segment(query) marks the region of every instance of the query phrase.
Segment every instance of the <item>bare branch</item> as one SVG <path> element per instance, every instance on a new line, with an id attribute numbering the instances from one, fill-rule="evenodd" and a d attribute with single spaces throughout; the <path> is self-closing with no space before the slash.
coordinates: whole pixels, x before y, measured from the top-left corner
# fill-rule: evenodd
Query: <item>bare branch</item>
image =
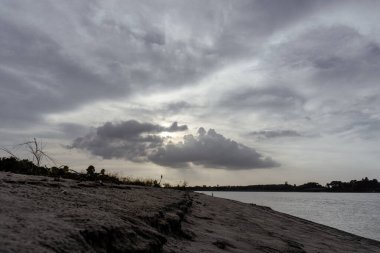
<path id="1" fill-rule="evenodd" d="M 0 149 L 7 153 L 18 160 L 18 157 L 12 153 L 9 149 L 0 147 Z"/>
<path id="2" fill-rule="evenodd" d="M 36 165 L 40 167 L 43 159 L 46 158 L 50 161 L 55 165 L 57 165 L 57 162 L 47 154 L 46 154 L 43 150 L 45 146 L 42 142 L 43 141 L 38 142 L 36 138 L 35 139 L 34 137 L 32 141 L 28 141 L 14 146 L 14 149 L 19 149 L 17 148 L 25 147 L 32 156 L 32 162 L 36 164 Z M 17 158 L 10 150 L 5 148 L 0 149 L 4 151 L 12 156 Z"/>
<path id="3" fill-rule="evenodd" d="M 40 149 L 40 153 L 49 160 L 55 165 L 57 165 L 57 161 L 51 157 L 41 150 Z"/>

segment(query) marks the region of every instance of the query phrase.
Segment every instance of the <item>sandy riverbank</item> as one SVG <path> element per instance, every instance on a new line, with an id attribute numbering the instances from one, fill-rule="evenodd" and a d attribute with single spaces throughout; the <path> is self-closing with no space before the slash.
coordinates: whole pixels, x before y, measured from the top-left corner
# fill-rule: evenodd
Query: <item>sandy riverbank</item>
<path id="1" fill-rule="evenodd" d="M 380 242 L 367 239 L 288 215 L 276 212 L 268 208 L 207 196 L 202 194 L 155 188 L 149 188 L 67 180 L 55 181 L 51 178 L 21 175 L 0 172 L 0 252 L 212 252 L 380 252 Z"/>

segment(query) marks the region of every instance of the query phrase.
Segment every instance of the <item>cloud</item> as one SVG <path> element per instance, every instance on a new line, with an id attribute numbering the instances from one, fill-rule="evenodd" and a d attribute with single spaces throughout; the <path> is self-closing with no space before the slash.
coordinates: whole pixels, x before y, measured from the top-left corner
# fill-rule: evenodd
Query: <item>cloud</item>
<path id="1" fill-rule="evenodd" d="M 239 111 L 253 111 L 276 114 L 291 114 L 301 110 L 306 100 L 301 94 L 290 87 L 277 85 L 268 85 L 265 87 L 259 87 L 255 88 L 247 87 L 240 88 L 239 91 L 230 91 L 223 96 L 218 103 L 218 106 L 232 110 Z"/>
<path id="2" fill-rule="evenodd" d="M 56 41 L 45 33 L 27 24 L 16 24 L 1 17 L 0 22 L 0 32 L 2 36 L 0 40 L 0 45 L 3 50 L 0 51 L 0 81 L 1 85 L 0 100 L 0 115 L 2 119 L 0 125 L 17 127 L 26 125 L 20 123 L 41 121 L 44 114 L 72 109 L 81 104 L 89 102 L 94 99 L 98 99 L 106 94 L 115 97 L 119 91 L 127 92 L 128 87 L 119 87 L 122 89 L 108 90 L 104 76 L 94 72 L 81 63 L 76 61 L 64 52 L 64 48 Z M 111 79 L 106 82 L 112 84 Z"/>
<path id="3" fill-rule="evenodd" d="M 152 162 L 164 166 L 175 168 L 184 168 L 192 165 L 199 165 L 211 168 L 238 169 L 251 169 L 277 167 L 279 164 L 270 158 L 262 155 L 254 149 L 226 138 L 212 129 L 206 132 L 204 128 L 199 128 L 197 137 L 190 134 L 183 137 L 183 142 L 175 143 L 170 141 L 166 143 L 164 138 L 157 135 L 157 133 L 166 132 L 174 132 L 188 130 L 186 125 L 179 126 L 176 121 L 169 127 L 164 127 L 160 125 L 148 123 L 143 123 L 133 120 L 115 123 L 108 122 L 83 137 L 76 138 L 70 147 L 86 150 L 92 154 L 107 159 L 125 159 L 137 162 Z"/>
<path id="4" fill-rule="evenodd" d="M 254 45 L 259 45 L 275 31 L 301 18 L 315 9 L 315 3 L 304 3 L 294 0 L 284 3 L 252 1 L 220 2 L 211 1 L 205 4 L 203 0 L 186 3 L 159 1 L 155 2 L 123 1 L 104 2 L 100 1 L 86 1 L 78 3 L 22 2 L 4 0 L 0 12 L 0 48 L 0 114 L 1 120 L 0 127 L 23 127 L 32 122 L 42 123 L 45 115 L 73 110 L 85 105 L 100 101 L 123 99 L 144 92 L 162 91 L 194 84 L 230 63 L 255 54 L 257 50 Z"/>
<path id="5" fill-rule="evenodd" d="M 241 74 L 241 78 L 234 78 L 234 86 L 221 91 L 221 95 L 215 96 L 217 100 L 213 109 L 208 115 L 227 116 L 243 125 L 256 124 L 259 129 L 296 129 L 301 133 L 308 135 L 308 133 L 334 134 L 345 133 L 354 137 L 373 135 L 378 118 L 379 100 L 374 98 L 380 93 L 380 88 L 378 84 L 380 63 L 380 43 L 378 38 L 371 32 L 357 28 L 356 24 L 348 22 L 319 21 L 312 25 L 306 24 L 288 33 L 284 33 L 279 40 L 274 43 L 266 45 L 262 53 L 258 55 L 252 67 L 248 66 Z M 274 133 L 254 133 L 266 139 Z M 356 131 L 346 130 L 354 127 Z M 278 133 L 282 135 L 292 133 Z"/>
<path id="6" fill-rule="evenodd" d="M 222 163 L 212 162 L 219 159 L 211 152 L 204 152 L 210 156 L 203 159 L 189 145 L 200 147 L 201 140 L 211 145 L 211 136 L 204 137 L 194 134 L 192 141 L 177 142 L 187 126 L 151 124 L 142 122 L 180 121 L 195 125 L 218 129 L 226 140 L 214 137 L 213 142 L 227 144 L 226 150 L 233 149 L 226 136 L 244 136 L 253 130 L 247 144 L 257 139 L 276 140 L 276 145 L 267 145 L 269 152 L 281 154 L 283 162 L 290 167 L 300 162 L 289 153 L 287 139 L 310 146 L 323 142 L 337 149 L 344 147 L 342 142 L 355 140 L 362 144 L 351 147 L 359 151 L 373 152 L 372 141 L 379 137 L 380 85 L 380 49 L 378 1 L 357 1 L 289 0 L 285 1 L 215 0 L 173 1 L 167 0 L 145 1 L 134 0 L 86 1 L 26 1 L 2 0 L 0 11 L 0 141 L 6 143 L 17 143 L 20 136 L 27 138 L 31 135 L 66 144 L 67 140 L 80 136 L 74 142 L 77 147 L 104 158 L 154 162 L 170 167 L 199 165 L 222 168 Z M 307 139 L 310 133 L 320 133 L 325 138 Z M 110 122 L 96 128 L 86 127 L 94 122 Z M 139 122 L 113 122 L 123 118 L 137 119 Z M 341 160 L 354 161 L 356 156 L 352 155 Z M 230 168 L 244 168 L 235 161 Z M 311 151 L 302 148 L 301 155 Z M 256 168 L 255 162 L 245 162 Z M 168 140 L 164 135 L 174 135 Z M 179 131 L 174 134 L 161 132 Z"/>
<path id="7" fill-rule="evenodd" d="M 282 43 L 270 47 L 269 52 L 263 60 L 268 69 L 274 69 L 276 73 L 272 72 L 277 78 L 284 78 L 288 80 L 293 80 L 292 88 L 303 92 L 305 98 L 301 108 L 311 119 L 316 131 L 331 134 L 350 136 L 354 138 L 366 138 L 375 135 L 378 118 L 379 101 L 378 96 L 380 89 L 378 84 L 380 63 L 380 43 L 377 37 L 367 31 L 358 29 L 354 24 L 344 24 L 322 25 L 309 27 L 294 35 L 289 37 Z M 304 117 L 305 114 L 298 114 Z"/>
<path id="8" fill-rule="evenodd" d="M 353 89 L 357 89 L 357 83 L 360 82 L 361 88 L 375 85 L 377 81 L 378 74 L 376 70 L 380 67 L 380 45 L 377 39 L 359 31 L 353 27 L 348 25 L 336 25 L 325 26 L 323 25 L 308 29 L 278 45 L 271 47 L 268 54 L 263 59 L 269 67 L 277 70 L 290 72 L 298 70 L 299 75 L 304 71 L 310 74 L 310 85 L 315 86 L 322 90 L 327 89 L 334 91 L 343 87 Z"/>
<path id="9" fill-rule="evenodd" d="M 170 114 L 182 112 L 184 110 L 189 109 L 195 106 L 185 101 L 178 101 L 180 102 L 175 102 L 167 104 L 161 111 L 165 113 L 172 113 Z"/>
<path id="10" fill-rule="evenodd" d="M 300 137 L 304 136 L 304 135 L 294 130 L 263 130 L 261 131 L 255 131 L 248 133 L 249 136 L 253 136 L 258 138 L 259 139 L 271 139 L 285 137 Z"/>
<path id="11" fill-rule="evenodd" d="M 169 128 L 165 128 L 164 131 L 171 132 L 184 131 L 188 130 L 188 129 L 187 125 L 185 125 L 179 126 L 177 122 L 174 122 Z"/>
<path id="12" fill-rule="evenodd" d="M 189 135 L 184 136 L 183 142 L 177 143 L 169 143 L 159 148 L 149 155 L 149 159 L 154 162 L 163 166 L 175 167 L 176 168 L 187 167 L 193 164 L 211 168 L 238 169 L 250 169 L 275 167 L 279 165 L 278 163 L 271 159 L 260 154 L 254 149 L 226 138 L 222 135 L 211 129 L 206 132 L 204 128 L 199 128 L 197 136 Z"/>
<path id="13" fill-rule="evenodd" d="M 128 120 L 130 121 L 125 121 L 118 123 L 107 122 L 102 126 L 97 128 L 97 135 L 103 137 L 107 138 L 124 139 L 132 139 L 139 136 L 144 133 L 153 134 L 151 133 L 170 132 L 185 131 L 188 129 L 186 125 L 179 126 L 177 122 L 172 123 L 171 127 L 164 127 L 156 124 L 146 123 L 141 123 L 135 120 Z"/>
<path id="14" fill-rule="evenodd" d="M 184 125 L 179 126 L 177 122 L 175 122 L 169 127 L 165 127 L 160 125 L 148 123 L 141 123 L 135 120 L 130 120 L 117 123 L 107 122 L 93 131 L 83 137 L 76 138 L 73 142 L 70 148 L 76 148 L 86 150 L 95 155 L 107 159 L 118 158 L 122 158 L 138 162 L 146 161 L 147 155 L 154 149 L 163 146 L 164 138 L 154 134 L 165 132 L 169 132 L 186 131 L 188 126 Z"/>

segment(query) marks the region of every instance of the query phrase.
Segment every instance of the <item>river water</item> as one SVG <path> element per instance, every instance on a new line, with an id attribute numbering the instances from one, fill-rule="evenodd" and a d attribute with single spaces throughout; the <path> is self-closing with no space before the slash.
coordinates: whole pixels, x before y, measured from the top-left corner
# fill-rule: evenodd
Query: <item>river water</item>
<path id="1" fill-rule="evenodd" d="M 247 203 L 252 203 L 270 207 L 274 210 L 285 213 L 305 219 L 339 229 L 354 234 L 380 241 L 380 193 L 311 193 L 289 192 L 201 192 L 210 195 L 212 194 L 216 197 L 231 199 Z"/>

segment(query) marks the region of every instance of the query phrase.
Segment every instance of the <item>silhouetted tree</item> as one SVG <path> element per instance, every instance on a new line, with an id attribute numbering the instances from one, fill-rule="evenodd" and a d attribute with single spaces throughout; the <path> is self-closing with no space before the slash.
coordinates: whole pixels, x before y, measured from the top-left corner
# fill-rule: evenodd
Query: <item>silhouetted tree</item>
<path id="1" fill-rule="evenodd" d="M 28 141 L 24 143 L 18 144 L 14 148 L 21 147 L 25 147 L 27 150 L 32 156 L 32 161 L 36 166 L 40 167 L 43 159 L 45 158 L 49 160 L 55 165 L 56 165 L 56 161 L 52 158 L 44 151 L 45 145 L 43 145 L 42 141 L 36 141 L 38 140 L 34 137 L 32 141 Z M 0 149 L 17 159 L 19 159 L 11 150 L 3 147 Z"/>
<path id="2" fill-rule="evenodd" d="M 65 165 L 61 167 L 63 168 L 62 169 L 64 173 L 65 174 L 69 173 L 69 167 Z"/>
<path id="3" fill-rule="evenodd" d="M 86 170 L 88 175 L 93 176 L 95 173 L 95 167 L 92 165 L 90 165 Z"/>

